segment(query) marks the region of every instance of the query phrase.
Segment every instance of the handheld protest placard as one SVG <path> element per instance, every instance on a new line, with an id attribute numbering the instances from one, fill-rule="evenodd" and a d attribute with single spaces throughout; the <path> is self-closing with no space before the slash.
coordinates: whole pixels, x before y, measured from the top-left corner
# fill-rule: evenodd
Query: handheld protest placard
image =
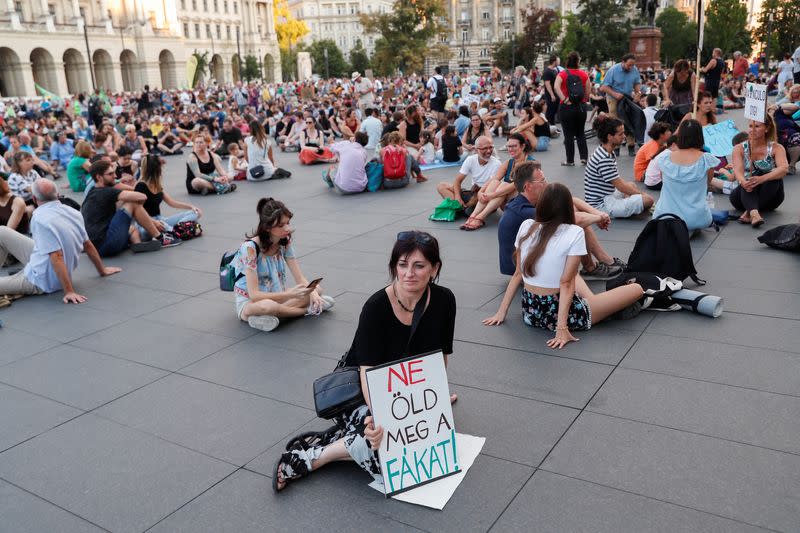
<path id="1" fill-rule="evenodd" d="M 378 453 L 387 497 L 459 472 L 458 458 L 451 404 L 443 353 L 439 351 L 429 354 L 411 357 L 388 364 L 374 367 L 366 370 L 366 379 L 375 426 L 383 426 L 384 436 Z"/>

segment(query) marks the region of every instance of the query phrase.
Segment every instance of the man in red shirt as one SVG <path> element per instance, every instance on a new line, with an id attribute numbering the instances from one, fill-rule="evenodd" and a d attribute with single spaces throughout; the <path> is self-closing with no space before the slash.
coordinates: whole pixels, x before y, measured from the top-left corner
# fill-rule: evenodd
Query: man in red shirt
<path id="1" fill-rule="evenodd" d="M 733 70 L 733 74 L 734 78 L 738 80 L 742 80 L 745 76 L 749 68 L 749 63 L 746 58 L 742 56 L 741 52 L 737 51 L 733 55 L 734 59 Z"/>

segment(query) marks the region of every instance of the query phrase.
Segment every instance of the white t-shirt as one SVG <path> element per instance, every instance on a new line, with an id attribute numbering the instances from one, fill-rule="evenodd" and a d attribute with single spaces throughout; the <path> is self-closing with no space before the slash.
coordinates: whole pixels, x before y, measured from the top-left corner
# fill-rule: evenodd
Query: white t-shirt
<path id="1" fill-rule="evenodd" d="M 470 177 L 472 186 L 476 185 L 482 187 L 497 171 L 501 165 L 500 159 L 492 155 L 490 159 L 484 166 L 480 164 L 479 158 L 478 154 L 473 154 L 465 159 L 459 171 L 459 173 Z"/>
<path id="2" fill-rule="evenodd" d="M 369 141 L 365 148 L 368 150 L 374 150 L 380 141 L 383 126 L 380 120 L 371 115 L 362 121 L 359 131 L 367 133 Z"/>
<path id="3" fill-rule="evenodd" d="M 269 157 L 269 138 L 267 138 L 266 149 L 261 147 L 257 144 L 252 136 L 248 136 L 245 140 L 248 160 L 248 169 L 251 169 L 256 166 L 261 165 L 264 167 L 265 175 L 270 177 L 275 171 L 275 167 Z"/>
<path id="4" fill-rule="evenodd" d="M 526 284 L 547 289 L 559 288 L 561 279 L 568 256 L 582 256 L 587 254 L 584 230 L 577 225 L 561 224 L 550 239 L 544 252 L 535 265 L 535 276 L 529 277 L 523 273 L 523 279 Z M 529 219 L 523 222 L 520 227 L 515 240 L 515 247 L 519 250 L 520 264 L 524 264 L 525 259 L 536 243 L 540 229 L 535 230 L 534 234 L 523 242 L 519 243 L 535 222 Z"/>

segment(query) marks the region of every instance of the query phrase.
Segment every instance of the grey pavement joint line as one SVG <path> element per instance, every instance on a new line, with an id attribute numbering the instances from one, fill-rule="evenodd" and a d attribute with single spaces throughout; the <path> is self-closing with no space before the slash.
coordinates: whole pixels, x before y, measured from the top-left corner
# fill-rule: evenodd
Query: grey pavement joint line
<path id="1" fill-rule="evenodd" d="M 783 533 L 779 530 L 775 530 L 761 525 L 754 524 L 734 518 L 715 513 L 655 497 L 644 495 L 622 488 L 608 485 L 557 472 L 540 467 L 540 471 L 566 478 L 587 483 L 612 490 L 636 496 L 681 508 L 720 518 L 752 527 L 777 533 Z"/>
<path id="2" fill-rule="evenodd" d="M 1 480 L 18 489 L 32 496 L 64 511 L 71 515 L 76 517 L 100 529 L 109 533 L 113 533 L 111 531 L 72 511 L 44 498 L 36 493 L 30 491 L 23 487 L 16 484 L 15 483 L 0 476 L 0 480 Z"/>

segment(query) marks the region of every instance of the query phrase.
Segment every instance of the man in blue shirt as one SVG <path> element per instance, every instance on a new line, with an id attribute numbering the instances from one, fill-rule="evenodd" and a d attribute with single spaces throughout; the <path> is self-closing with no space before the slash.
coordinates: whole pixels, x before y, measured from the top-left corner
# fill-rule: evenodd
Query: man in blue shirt
<path id="1" fill-rule="evenodd" d="M 80 212 L 59 202 L 56 184 L 49 180 L 39 177 L 31 187 L 34 201 L 37 205 L 30 223 L 32 239 L 4 226 L 0 226 L 0 265 L 10 253 L 25 265 L 24 269 L 12 276 L 0 276 L 0 294 L 22 294 L 31 295 L 64 291 L 63 303 L 83 303 L 87 298 L 74 291 L 71 276 L 78 264 L 81 251 L 85 251 L 101 276 L 107 276 L 120 272 L 120 268 L 104 266 L 98 252 L 89 239 Z"/>
<path id="2" fill-rule="evenodd" d="M 455 127 L 457 136 L 461 139 L 464 133 L 470 125 L 469 108 L 464 105 L 460 105 L 458 109 L 459 114 L 454 123 Z"/>
<path id="3" fill-rule="evenodd" d="M 601 89 L 606 95 L 609 111 L 609 115 L 615 118 L 620 118 L 617 111 L 617 103 L 626 96 L 636 99 L 638 95 L 641 83 L 641 78 L 640 73 L 635 65 L 635 54 L 628 53 L 622 57 L 622 61 L 612 66 L 605 75 Z M 627 143 L 629 156 L 635 156 L 635 141 L 633 135 L 629 133 L 627 135 Z"/>
<path id="4" fill-rule="evenodd" d="M 65 169 L 66 169 L 74 154 L 74 148 L 73 141 L 67 137 L 66 132 L 62 130 L 58 132 L 55 142 L 52 143 L 50 150 L 50 159 L 54 170 L 58 169 L 59 165 Z"/>
<path id="5" fill-rule="evenodd" d="M 499 258 L 501 274 L 514 275 L 517 265 L 514 260 L 515 242 L 519 228 L 525 220 L 535 218 L 536 204 L 547 183 L 539 161 L 528 161 L 518 165 L 515 170 L 514 183 L 519 194 L 507 204 L 498 226 Z M 609 255 L 602 247 L 590 226 L 593 218 L 584 214 L 603 215 L 603 220 L 597 225 L 602 229 L 607 229 L 610 222 L 610 217 L 593 208 L 582 200 L 573 197 L 576 214 L 576 224 L 584 228 L 586 243 L 588 254 L 581 258 L 582 268 L 580 274 L 586 280 L 606 280 L 615 277 L 621 273 L 624 267 L 622 261 Z"/>

